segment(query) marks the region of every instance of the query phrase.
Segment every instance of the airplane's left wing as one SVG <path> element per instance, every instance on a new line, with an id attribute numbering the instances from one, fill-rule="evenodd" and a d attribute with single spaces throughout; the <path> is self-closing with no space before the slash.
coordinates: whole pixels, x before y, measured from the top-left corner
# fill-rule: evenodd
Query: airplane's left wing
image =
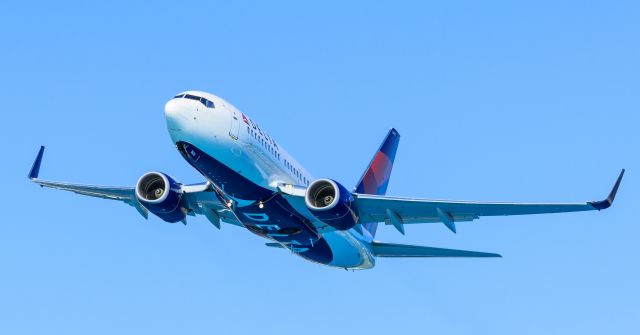
<path id="1" fill-rule="evenodd" d="M 510 203 L 488 202 L 456 201 L 433 200 L 401 198 L 362 194 L 354 194 L 356 206 L 362 222 L 383 222 L 394 225 L 400 232 L 404 233 L 403 224 L 418 223 L 443 222 L 451 231 L 456 232 L 455 222 L 466 221 L 471 221 L 482 216 L 502 216 L 585 211 L 607 209 L 613 202 L 624 173 L 624 168 L 617 179 L 609 195 L 605 200 L 577 203 Z"/>

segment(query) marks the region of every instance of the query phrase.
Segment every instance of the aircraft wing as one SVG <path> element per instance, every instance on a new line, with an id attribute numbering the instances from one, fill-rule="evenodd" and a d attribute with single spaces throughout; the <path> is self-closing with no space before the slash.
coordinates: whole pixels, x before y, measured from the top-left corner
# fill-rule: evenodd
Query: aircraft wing
<path id="1" fill-rule="evenodd" d="M 78 194 L 106 199 L 117 200 L 122 201 L 132 206 L 146 219 L 148 218 L 148 211 L 138 200 L 136 196 L 134 187 L 121 187 L 78 184 L 45 180 L 38 178 L 39 172 L 44 151 L 44 146 L 42 146 L 30 171 L 28 176 L 31 181 L 43 187 L 47 187 L 61 190 L 70 191 Z M 185 208 L 188 214 L 193 216 L 199 214 L 206 216 L 216 227 L 220 228 L 220 220 L 234 225 L 243 226 L 232 212 L 227 209 L 219 199 L 208 183 L 193 185 L 187 185 L 183 186 L 183 191 L 185 195 Z"/>
<path id="2" fill-rule="evenodd" d="M 577 203 L 513 203 L 433 200 L 390 197 L 364 194 L 354 194 L 356 207 L 360 216 L 361 223 L 372 222 L 383 222 L 394 225 L 400 232 L 404 234 L 403 224 L 438 222 L 443 222 L 451 231 L 456 232 L 455 222 L 464 221 L 471 221 L 482 216 L 498 216 L 555 213 L 584 211 L 605 209 L 611 206 L 616 194 L 624 173 L 623 168 L 606 200 Z"/>
<path id="3" fill-rule="evenodd" d="M 209 182 L 201 184 L 193 185 L 187 185 L 183 186 L 183 191 L 185 195 L 185 199 L 188 209 L 188 214 L 193 215 L 198 214 L 203 215 L 215 226 L 219 229 L 220 227 L 220 219 L 224 222 L 238 226 L 245 227 L 238 219 L 233 211 L 223 204 L 216 192 L 212 188 Z"/>

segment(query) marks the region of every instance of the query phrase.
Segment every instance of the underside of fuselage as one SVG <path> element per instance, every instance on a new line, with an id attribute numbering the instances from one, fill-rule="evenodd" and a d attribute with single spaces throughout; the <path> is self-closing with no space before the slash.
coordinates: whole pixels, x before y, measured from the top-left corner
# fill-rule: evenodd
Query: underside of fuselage
<path id="1" fill-rule="evenodd" d="M 241 223 L 250 231 L 258 235 L 276 242 L 307 260 L 322 264 L 345 268 L 361 268 L 368 263 L 353 246 L 355 239 L 349 240 L 348 232 L 333 232 L 323 236 L 308 219 L 298 213 L 279 192 L 262 187 L 257 185 L 194 145 L 183 141 L 179 141 L 175 144 L 184 159 L 231 198 L 232 202 L 231 208 Z M 342 249 L 348 247 L 355 250 L 346 257 L 335 254 L 326 237 L 328 237 L 334 247 Z"/>

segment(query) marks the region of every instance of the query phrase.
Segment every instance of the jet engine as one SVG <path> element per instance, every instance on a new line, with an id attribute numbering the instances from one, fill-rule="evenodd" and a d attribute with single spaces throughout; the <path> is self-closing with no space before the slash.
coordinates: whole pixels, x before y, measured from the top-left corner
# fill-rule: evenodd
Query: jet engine
<path id="1" fill-rule="evenodd" d="M 347 230 L 354 227 L 358 220 L 357 213 L 353 207 L 354 198 L 348 190 L 340 184 L 330 179 L 319 179 L 310 184 L 305 195 L 305 202 L 310 212 L 320 220 L 338 230 Z"/>
<path id="2" fill-rule="evenodd" d="M 148 210 L 162 219 L 167 222 L 173 223 L 185 220 L 186 214 L 182 207 L 182 199 L 183 193 L 180 184 L 166 174 L 159 172 L 150 172 L 145 174 L 138 180 L 135 190 L 138 201 Z"/>

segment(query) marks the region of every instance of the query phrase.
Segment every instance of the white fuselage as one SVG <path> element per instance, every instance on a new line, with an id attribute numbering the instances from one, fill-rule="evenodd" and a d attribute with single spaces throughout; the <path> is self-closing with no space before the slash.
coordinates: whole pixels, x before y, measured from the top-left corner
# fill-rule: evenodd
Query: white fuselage
<path id="1" fill-rule="evenodd" d="M 256 185 L 258 190 L 267 190 L 274 194 L 279 192 L 278 186 L 284 184 L 296 185 L 305 187 L 315 180 L 312 176 L 267 133 L 256 123 L 229 103 L 219 97 L 205 92 L 189 91 L 180 94 L 186 94 L 189 98 L 180 97 L 170 100 L 165 107 L 165 113 L 168 129 L 173 142 L 187 142 L 198 148 L 234 172 L 234 176 L 223 176 L 229 179 L 245 179 Z M 331 261 L 324 264 L 343 268 L 364 269 L 373 267 L 375 263 L 371 250 L 372 236 L 365 230 L 350 229 L 345 231 L 332 230 L 318 233 L 328 244 L 333 255 Z M 236 202 L 239 209 L 260 200 L 260 196 L 247 194 L 245 188 L 234 191 L 227 183 L 227 190 L 222 184 L 217 186 Z M 302 216 L 311 222 L 321 224 L 308 210 L 298 205 L 290 215 Z M 246 225 L 251 223 L 248 216 L 237 215 L 239 221 Z M 206 179 L 216 185 L 216 181 L 209 175 L 200 171 Z M 204 98 L 206 102 L 194 100 L 194 96 Z M 294 253 L 296 248 L 290 248 Z"/>

